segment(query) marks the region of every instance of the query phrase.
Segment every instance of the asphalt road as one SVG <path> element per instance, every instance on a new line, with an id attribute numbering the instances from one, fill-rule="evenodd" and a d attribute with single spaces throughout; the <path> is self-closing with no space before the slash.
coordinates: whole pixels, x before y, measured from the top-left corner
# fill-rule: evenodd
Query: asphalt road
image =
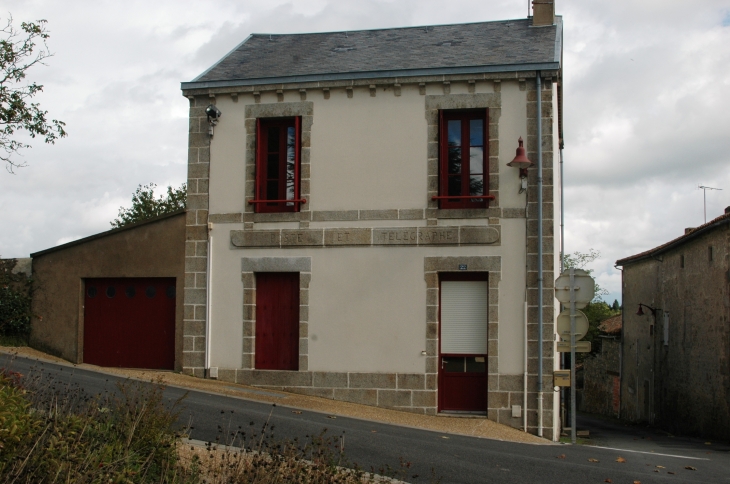
<path id="1" fill-rule="evenodd" d="M 387 466 L 395 470 L 402 470 L 400 477 L 410 482 L 433 482 L 433 475 L 443 483 L 594 483 L 715 482 L 730 482 L 730 453 L 725 450 L 686 447 L 675 448 L 670 452 L 655 452 L 624 448 L 610 449 L 589 446 L 520 444 L 419 430 L 342 417 L 331 418 L 327 415 L 306 410 L 299 410 L 238 398 L 168 387 L 164 396 L 172 402 L 186 393 L 179 422 L 191 425 L 190 438 L 206 441 L 224 441 L 239 429 L 259 431 L 267 419 L 276 439 L 298 439 L 303 442 L 326 431 L 325 435 L 333 437 L 337 446 L 344 435 L 344 450 L 350 463 L 357 463 L 361 468 L 378 472 Z M 35 375 L 49 385 L 68 392 L 83 392 L 93 395 L 106 391 L 114 391 L 119 378 L 96 372 L 15 357 L 12 361 L 0 356 L 0 367 L 5 366 L 24 375 Z M 408 469 L 401 468 L 401 461 L 411 463 Z M 616 462 L 621 456 L 626 462 Z"/>

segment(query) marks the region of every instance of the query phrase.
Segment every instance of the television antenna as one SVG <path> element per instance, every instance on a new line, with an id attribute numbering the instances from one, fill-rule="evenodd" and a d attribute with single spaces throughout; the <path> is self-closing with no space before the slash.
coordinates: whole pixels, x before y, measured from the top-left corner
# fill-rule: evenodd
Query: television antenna
<path id="1" fill-rule="evenodd" d="M 704 223 L 707 223 L 706 214 L 706 191 L 709 190 L 723 190 L 720 188 L 716 188 L 707 186 L 699 185 L 698 184 L 698 188 L 703 190 L 703 202 L 704 210 Z"/>

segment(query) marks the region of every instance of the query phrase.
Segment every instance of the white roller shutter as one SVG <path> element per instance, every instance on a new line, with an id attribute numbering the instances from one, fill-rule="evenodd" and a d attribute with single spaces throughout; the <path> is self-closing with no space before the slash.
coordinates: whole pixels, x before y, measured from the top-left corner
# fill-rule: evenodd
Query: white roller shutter
<path id="1" fill-rule="evenodd" d="M 488 292 L 488 281 L 442 281 L 441 286 L 441 354 L 487 354 Z"/>

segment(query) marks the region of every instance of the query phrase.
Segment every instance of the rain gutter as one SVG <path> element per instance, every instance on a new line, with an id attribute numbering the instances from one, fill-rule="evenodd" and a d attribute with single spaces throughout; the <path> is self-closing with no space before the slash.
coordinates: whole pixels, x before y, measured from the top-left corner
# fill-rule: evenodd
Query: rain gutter
<path id="1" fill-rule="evenodd" d="M 560 62 L 548 62 L 544 63 L 510 64 L 498 65 L 451 67 L 415 69 L 406 69 L 354 72 L 329 73 L 244 79 L 237 79 L 181 82 L 182 91 L 197 89 L 217 88 L 276 84 L 291 84 L 309 82 L 364 79 L 371 79 L 401 77 L 416 77 L 440 75 L 453 75 L 487 73 L 521 72 L 528 71 L 552 70 L 557 71 L 560 67 Z"/>

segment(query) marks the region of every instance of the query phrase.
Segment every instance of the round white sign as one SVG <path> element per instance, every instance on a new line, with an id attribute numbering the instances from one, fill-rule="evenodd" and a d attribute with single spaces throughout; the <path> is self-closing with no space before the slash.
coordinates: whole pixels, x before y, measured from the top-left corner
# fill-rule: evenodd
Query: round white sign
<path id="1" fill-rule="evenodd" d="M 566 309 L 561 312 L 557 319 L 557 328 L 558 334 L 563 341 L 570 341 L 570 328 L 571 324 L 570 309 Z M 584 313 L 576 309 L 576 341 L 581 340 L 587 334 L 589 327 L 589 323 L 588 319 Z"/>

